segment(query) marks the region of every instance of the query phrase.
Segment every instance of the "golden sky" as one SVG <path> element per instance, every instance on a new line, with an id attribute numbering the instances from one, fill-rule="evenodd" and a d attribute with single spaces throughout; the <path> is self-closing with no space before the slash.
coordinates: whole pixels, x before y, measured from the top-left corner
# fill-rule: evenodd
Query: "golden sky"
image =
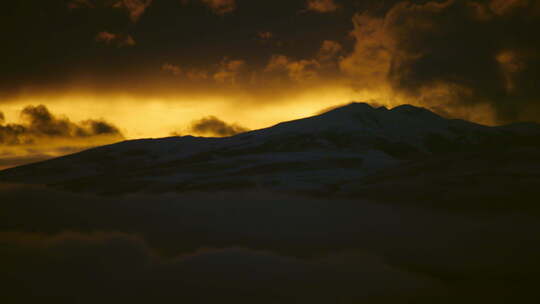
<path id="1" fill-rule="evenodd" d="M 540 121 L 538 84 L 540 61 L 540 43 L 530 29 L 540 26 L 540 1 L 524 0 L 455 1 L 430 0 L 401 1 L 307 0 L 273 1 L 217 0 L 30 0 L 7 2 L 9 16 L 1 21 L 7 42 L 0 52 L 3 67 L 0 74 L 0 168 L 23 163 L 25 158 L 33 160 L 70 153 L 79 149 L 126 139 L 153 138 L 176 135 L 227 136 L 241 131 L 267 127 L 283 121 L 311 116 L 326 108 L 355 101 L 362 101 L 390 107 L 405 103 L 426 107 L 444 116 L 466 119 L 485 124 L 501 124 L 524 120 Z"/>

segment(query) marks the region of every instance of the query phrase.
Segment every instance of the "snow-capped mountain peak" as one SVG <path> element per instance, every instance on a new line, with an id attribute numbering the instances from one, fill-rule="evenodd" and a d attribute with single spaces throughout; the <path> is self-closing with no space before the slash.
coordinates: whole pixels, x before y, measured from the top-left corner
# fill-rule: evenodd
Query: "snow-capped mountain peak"
<path id="1" fill-rule="evenodd" d="M 128 141 L 112 145 L 100 147 L 52 160 L 0 172 L 0 181 L 49 184 L 68 189 L 98 192 L 165 191 L 200 191 L 260 187 L 296 191 L 321 191 L 349 181 L 361 178 L 415 159 L 424 159 L 430 156 L 485 148 L 496 143 L 500 145 L 527 144 L 532 135 L 537 140 L 540 133 L 538 126 L 529 126 L 525 128 L 503 127 L 488 127 L 460 120 L 446 119 L 426 109 L 405 105 L 390 109 L 383 107 L 373 107 L 365 103 L 352 103 L 312 117 L 281 123 L 269 128 L 253 131 L 226 138 L 173 137 L 161 139 Z"/>

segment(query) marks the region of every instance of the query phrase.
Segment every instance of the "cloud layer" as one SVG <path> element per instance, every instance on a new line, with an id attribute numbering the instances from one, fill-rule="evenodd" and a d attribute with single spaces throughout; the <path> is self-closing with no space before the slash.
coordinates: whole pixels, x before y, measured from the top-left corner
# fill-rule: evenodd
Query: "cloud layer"
<path id="1" fill-rule="evenodd" d="M 475 216 L 467 213 L 453 214 L 399 205 L 381 205 L 365 201 L 317 200 L 263 193 L 231 193 L 184 196 L 171 194 L 146 196 L 104 197 L 66 193 L 28 186 L 0 185 L 0 255 L 3 275 L 0 280 L 5 289 L 3 298 L 17 302 L 53 299 L 55 303 L 102 303 L 122 302 L 145 303 L 149 301 L 176 300 L 206 303 L 216 301 L 244 303 L 295 303 L 299 302 L 326 303 L 338 300 L 349 302 L 388 303 L 404 300 L 420 303 L 476 303 L 480 298 L 497 304 L 534 297 L 540 271 L 538 237 L 540 226 L 535 218 L 517 214 Z"/>
<path id="2" fill-rule="evenodd" d="M 339 7 L 334 0 L 308 0 L 307 3 L 307 8 L 308 10 L 320 13 L 328 13 L 336 11 Z"/>
<path id="3" fill-rule="evenodd" d="M 0 169 L 29 163 L 80 151 L 80 150 L 99 145 L 108 144 L 125 139 L 118 127 L 103 120 L 89 119 L 76 123 L 65 117 L 59 117 L 53 114 L 43 105 L 27 106 L 21 111 L 19 123 L 6 123 L 4 119 L 0 120 L 0 145 L 2 149 L 0 155 Z M 0 119 L 4 113 L 0 112 Z"/>
<path id="4" fill-rule="evenodd" d="M 357 84 L 386 86 L 424 105 L 435 105 L 450 109 L 485 104 L 489 105 L 495 110 L 498 121 L 505 122 L 521 119 L 535 119 L 540 111 L 539 103 L 540 97 L 535 85 L 540 69 L 539 45 L 531 29 L 540 26 L 540 18 L 537 1 L 484 1 L 432 1 L 421 4 L 405 1 L 398 3 L 381 17 L 367 13 L 357 14 L 354 20 L 356 30 L 352 33 L 356 40 L 355 52 L 342 62 L 342 69 L 358 79 Z"/>
<path id="5" fill-rule="evenodd" d="M 23 109 L 21 113 L 22 124 L 0 124 L 0 143 L 6 145 L 27 145 L 52 139 L 69 139 L 73 140 L 82 139 L 95 136 L 109 136 L 119 138 L 123 137 L 119 129 L 113 125 L 101 120 L 86 120 L 79 123 L 74 123 L 66 118 L 59 118 L 54 115 L 43 105 L 37 106 L 28 106 Z"/>
<path id="6" fill-rule="evenodd" d="M 118 47 L 127 47 L 136 45 L 135 41 L 131 35 L 117 34 L 105 31 L 97 34 L 95 38 L 97 42 L 103 43 L 107 45 L 114 45 Z"/>
<path id="7" fill-rule="evenodd" d="M 207 249 L 169 258 L 162 258 L 140 238 L 133 235 L 117 233 L 101 234 L 64 233 L 50 236 L 6 233 L 0 235 L 0 244 L 9 251 L 1 255 L 7 267 L 3 269 L 3 284 L 9 291 L 3 298 L 19 301 L 31 301 L 37 298 L 55 298 L 61 295 L 60 303 L 76 302 L 81 303 L 128 301 L 132 303 L 145 303 L 152 301 L 212 302 L 217 301 L 244 303 L 272 303 L 277 300 L 283 303 L 290 303 L 295 298 L 314 303 L 324 303 L 335 298 L 337 292 L 341 298 L 352 300 L 368 299 L 376 295 L 383 299 L 388 291 L 404 296 L 433 282 L 416 275 L 404 273 L 387 266 L 376 258 L 360 254 L 337 255 L 315 260 L 305 260 L 279 255 L 269 252 L 237 248 L 219 249 Z M 23 293 L 21 282 L 31 289 Z M 362 282 L 363 288 L 359 292 L 354 286 Z M 31 263 L 26 259 L 32 257 Z"/>
<path id="8" fill-rule="evenodd" d="M 67 5 L 68 8 L 72 10 L 77 9 L 88 9 L 105 8 L 120 9 L 125 11 L 128 15 L 131 21 L 134 23 L 138 22 L 141 17 L 147 9 L 152 4 L 153 0 L 71 0 Z"/>
<path id="9" fill-rule="evenodd" d="M 225 122 L 214 116 L 210 116 L 193 122 L 189 128 L 189 132 L 196 134 L 208 136 L 226 137 L 249 131 L 250 130 L 237 124 L 229 124 Z"/>
<path id="10" fill-rule="evenodd" d="M 225 15 L 225 14 L 233 12 L 236 8 L 236 0 L 201 0 L 201 2 L 208 6 L 212 11 L 219 15 Z"/>

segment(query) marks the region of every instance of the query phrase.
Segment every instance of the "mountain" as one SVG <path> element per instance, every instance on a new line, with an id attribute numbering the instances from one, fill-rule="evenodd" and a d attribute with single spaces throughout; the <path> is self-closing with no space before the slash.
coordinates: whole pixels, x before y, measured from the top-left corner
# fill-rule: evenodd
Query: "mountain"
<path id="1" fill-rule="evenodd" d="M 452 184 L 452 178 L 459 179 L 460 174 L 474 175 L 479 172 L 487 179 L 494 168 L 511 171 L 534 184 L 538 182 L 540 146 L 540 126 L 533 124 L 520 124 L 496 127 L 489 127 L 461 120 L 444 118 L 426 109 L 407 105 L 394 108 L 374 107 L 364 103 L 352 103 L 316 116 L 282 123 L 269 128 L 249 132 L 226 138 L 173 137 L 169 138 L 134 140 L 96 148 L 60 158 L 6 170 L 0 172 L 0 182 L 42 184 L 63 189 L 104 194 L 139 192 L 200 192 L 244 189 L 280 191 L 320 195 L 392 197 L 393 190 L 400 189 L 403 196 L 407 189 L 414 189 L 414 193 L 428 193 L 427 188 L 436 191 L 435 181 Z"/>

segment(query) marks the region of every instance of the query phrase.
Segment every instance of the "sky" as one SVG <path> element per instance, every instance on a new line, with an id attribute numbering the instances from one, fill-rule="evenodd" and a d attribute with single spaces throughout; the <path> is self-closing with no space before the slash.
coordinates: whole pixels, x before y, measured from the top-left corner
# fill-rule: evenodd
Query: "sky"
<path id="1" fill-rule="evenodd" d="M 0 30 L 3 40 L 0 57 L 0 169 L 74 152 L 89 147 L 128 139 L 164 137 L 174 135 L 225 136 L 315 114 L 326 108 L 354 101 L 362 101 L 389 107 L 407 103 L 428 108 L 443 116 L 465 119 L 489 125 L 507 124 L 519 121 L 540 121 L 540 42 L 534 29 L 540 28 L 540 0 L 414 0 L 47 0 L 10 0 L 1 5 L 6 17 L 0 18 Z"/>

